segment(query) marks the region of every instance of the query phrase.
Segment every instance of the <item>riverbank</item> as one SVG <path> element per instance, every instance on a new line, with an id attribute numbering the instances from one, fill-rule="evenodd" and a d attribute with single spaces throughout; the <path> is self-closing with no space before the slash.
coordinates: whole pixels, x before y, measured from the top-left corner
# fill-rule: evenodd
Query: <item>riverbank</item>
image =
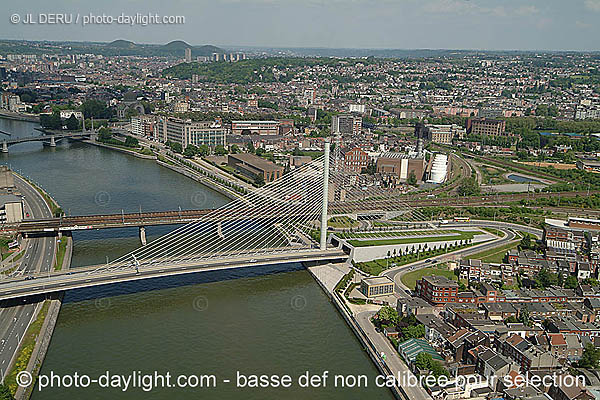
<path id="1" fill-rule="evenodd" d="M 147 154 L 143 154 L 134 150 L 127 149 L 115 146 L 104 144 L 92 139 L 86 139 L 80 141 L 91 145 L 108 149 L 116 151 L 136 157 L 143 159 L 156 160 L 157 158 L 156 154 L 151 155 Z"/>
<path id="2" fill-rule="evenodd" d="M 173 164 L 157 159 L 156 162 L 160 165 L 171 170 L 181 174 L 187 177 L 208 187 L 212 190 L 216 191 L 222 194 L 232 200 L 238 199 L 241 195 L 229 189 L 215 183 L 207 177 L 194 172 L 187 169 L 185 167 Z"/>
<path id="3" fill-rule="evenodd" d="M 39 116 L 28 114 L 18 113 L 5 110 L 0 110 L 0 118 L 10 119 L 10 120 L 30 122 L 35 122 L 39 123 L 40 119 Z"/>
<path id="4" fill-rule="evenodd" d="M 351 268 L 347 266 L 342 266 L 338 265 L 329 265 L 308 267 L 307 269 L 316 282 L 330 299 L 339 313 L 351 329 L 376 367 L 382 375 L 389 376 L 399 376 L 400 370 L 392 368 L 388 363 L 388 357 L 391 359 L 395 355 L 388 352 L 383 352 L 376 346 L 357 320 L 353 312 L 337 292 L 334 287 L 344 278 L 344 271 Z M 390 389 L 395 398 L 403 400 L 414 399 L 400 386 L 395 386 Z M 382 358 L 382 353 L 386 355 L 386 359 Z M 428 397 L 419 397 L 425 399 Z M 415 400 L 420 398 L 414 397 Z"/>

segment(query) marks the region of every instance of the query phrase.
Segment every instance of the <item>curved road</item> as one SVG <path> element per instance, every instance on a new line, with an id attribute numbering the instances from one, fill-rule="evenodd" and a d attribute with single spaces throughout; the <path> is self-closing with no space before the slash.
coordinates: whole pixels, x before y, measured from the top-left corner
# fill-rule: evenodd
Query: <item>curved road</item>
<path id="1" fill-rule="evenodd" d="M 431 260 L 437 261 L 441 261 L 445 259 L 450 255 L 454 257 L 458 256 L 462 257 L 498 247 L 515 240 L 516 236 L 513 230 L 521 231 L 533 234 L 541 238 L 542 230 L 522 225 L 500 222 L 475 220 L 465 224 L 452 224 L 444 225 L 444 227 L 460 227 L 469 226 L 485 228 L 484 227 L 494 228 L 504 232 L 504 236 L 498 239 L 469 247 L 461 250 L 431 258 Z M 406 288 L 401 281 L 401 276 L 408 272 L 433 265 L 433 262 L 421 261 L 396 267 L 387 270 L 382 274 L 394 280 L 396 284 L 398 292 L 403 297 L 411 297 L 406 291 Z"/>

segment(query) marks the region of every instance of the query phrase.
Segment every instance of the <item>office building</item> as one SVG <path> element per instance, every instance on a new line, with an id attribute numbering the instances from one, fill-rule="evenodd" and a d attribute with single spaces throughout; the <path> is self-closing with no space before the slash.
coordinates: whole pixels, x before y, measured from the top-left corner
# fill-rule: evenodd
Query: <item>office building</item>
<path id="1" fill-rule="evenodd" d="M 415 292 L 422 298 L 433 304 L 439 304 L 452 303 L 456 302 L 458 293 L 458 283 L 443 276 L 425 276 L 416 282 Z"/>
<path id="2" fill-rule="evenodd" d="M 192 62 L 192 49 L 188 47 L 188 48 L 185 49 L 185 62 L 189 63 Z"/>
<path id="3" fill-rule="evenodd" d="M 278 135 L 279 131 L 279 121 L 231 121 L 231 133 L 235 135 Z"/>
<path id="4" fill-rule="evenodd" d="M 357 135 L 361 133 L 362 127 L 362 117 L 349 114 L 333 115 L 332 118 L 331 133 L 334 134 L 338 134 Z"/>
<path id="5" fill-rule="evenodd" d="M 349 112 L 352 113 L 359 113 L 364 114 L 366 111 L 366 106 L 362 104 L 350 104 L 349 107 Z"/>
<path id="6" fill-rule="evenodd" d="M 456 124 L 450 125 L 427 125 L 427 136 L 425 139 L 429 140 L 434 143 L 443 144 L 452 144 L 452 141 L 454 138 L 459 139 L 463 139 L 466 133 L 466 129 Z"/>
<path id="7" fill-rule="evenodd" d="M 181 144 L 184 149 L 189 145 L 199 146 L 206 145 L 212 148 L 218 145 L 226 146 L 226 129 L 217 121 L 209 121 L 193 122 L 189 119 L 185 120 L 172 117 L 167 117 L 159 121 L 157 125 L 159 130 L 158 133 L 159 140 L 165 142 L 169 141 Z"/>
<path id="8" fill-rule="evenodd" d="M 142 115 L 138 116 L 131 117 L 131 130 L 132 134 L 139 136 L 148 137 L 157 140 L 158 138 L 156 126 L 156 120 L 155 116 L 151 115 Z"/>
<path id="9" fill-rule="evenodd" d="M 361 282 L 360 289 L 365 296 L 369 298 L 392 295 L 394 292 L 394 281 L 390 278 L 386 276 L 377 276 L 375 277 L 363 278 Z"/>

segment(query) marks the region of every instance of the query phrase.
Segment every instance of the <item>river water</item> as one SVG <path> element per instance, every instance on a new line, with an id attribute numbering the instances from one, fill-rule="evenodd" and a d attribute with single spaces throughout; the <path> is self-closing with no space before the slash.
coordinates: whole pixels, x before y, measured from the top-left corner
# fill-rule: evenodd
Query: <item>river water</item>
<path id="1" fill-rule="evenodd" d="M 87 388 L 54 388 L 34 392 L 33 400 L 73 398 L 92 399 L 240 399 L 337 399 L 392 398 L 388 390 L 374 387 L 375 368 L 348 327 L 307 271 L 293 265 L 276 267 L 266 267 L 252 273 L 246 270 L 192 275 L 67 294 L 41 374 L 87 374 L 93 379 L 107 374 L 129 375 L 134 370 L 143 374 L 214 375 L 217 379 L 217 388 L 156 388 L 149 392 L 140 388 L 108 389 L 93 383 Z M 68 214 L 74 215 L 204 208 L 214 208 L 229 201 L 220 194 L 151 161 L 81 143 L 63 143 L 52 149 L 39 143 L 26 143 L 10 147 L 10 154 L 1 156 L 0 161 L 36 182 L 54 197 Z M 104 263 L 140 246 L 137 229 L 113 229 L 74 233 L 73 267 Z M 364 375 L 368 377 L 368 388 L 335 388 L 330 377 L 326 388 L 308 389 L 299 387 L 295 378 L 305 373 L 320 374 L 325 370 L 342 375 Z M 236 371 L 245 374 L 290 374 L 295 383 L 288 389 L 236 388 Z M 0 130 L 18 137 L 37 134 L 32 123 L 0 119 Z M 150 240 L 174 227 L 148 227 L 147 232 Z"/>

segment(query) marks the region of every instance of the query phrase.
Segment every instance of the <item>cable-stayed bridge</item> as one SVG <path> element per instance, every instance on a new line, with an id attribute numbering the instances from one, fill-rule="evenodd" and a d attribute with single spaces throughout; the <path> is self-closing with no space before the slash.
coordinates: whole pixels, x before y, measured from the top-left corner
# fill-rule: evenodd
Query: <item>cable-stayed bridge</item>
<path id="1" fill-rule="evenodd" d="M 338 160 L 331 156 L 327 142 L 325 155 L 286 174 L 281 178 L 219 208 L 205 213 L 198 218 L 143 246 L 104 265 L 72 270 L 66 273 L 52 273 L 22 277 L 10 277 L 0 282 L 0 300 L 12 299 L 53 292 L 120 282 L 219 269 L 247 267 L 277 263 L 338 261 L 348 258 L 342 250 L 331 245 L 327 221 L 334 215 L 355 215 L 361 203 L 380 204 L 379 210 L 407 222 L 424 221 L 424 216 L 408 206 L 392 191 L 361 180 L 361 175 L 349 174 L 337 168 Z M 376 238 L 378 232 L 370 232 Z"/>

